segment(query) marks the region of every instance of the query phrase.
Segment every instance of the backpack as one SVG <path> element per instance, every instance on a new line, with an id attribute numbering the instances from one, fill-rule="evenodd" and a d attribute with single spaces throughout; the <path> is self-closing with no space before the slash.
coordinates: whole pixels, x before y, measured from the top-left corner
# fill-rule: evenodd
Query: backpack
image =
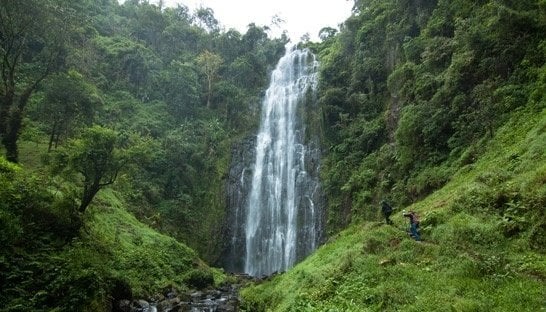
<path id="1" fill-rule="evenodd" d="M 387 215 L 392 213 L 393 209 L 388 203 L 384 202 L 382 204 L 382 212 Z"/>

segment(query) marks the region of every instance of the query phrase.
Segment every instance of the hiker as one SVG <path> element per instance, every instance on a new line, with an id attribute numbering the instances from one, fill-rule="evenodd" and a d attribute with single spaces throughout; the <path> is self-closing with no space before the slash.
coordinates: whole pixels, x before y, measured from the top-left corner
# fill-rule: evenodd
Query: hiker
<path id="1" fill-rule="evenodd" d="M 393 208 L 384 200 L 382 200 L 381 203 L 381 209 L 383 214 L 385 218 L 386 224 L 391 225 L 393 224 L 392 220 L 390 220 L 390 215 L 392 214 L 393 210 Z"/>
<path id="2" fill-rule="evenodd" d="M 419 218 L 417 214 L 413 211 L 409 211 L 407 214 L 405 210 L 403 212 L 403 216 L 409 218 L 410 224 L 410 234 L 416 241 L 420 241 L 419 226 Z"/>

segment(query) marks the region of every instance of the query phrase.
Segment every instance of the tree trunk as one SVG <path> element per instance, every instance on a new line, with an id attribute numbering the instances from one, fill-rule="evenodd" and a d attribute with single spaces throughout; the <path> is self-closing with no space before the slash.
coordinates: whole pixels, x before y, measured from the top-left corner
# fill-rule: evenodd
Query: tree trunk
<path id="1" fill-rule="evenodd" d="M 82 195 L 82 198 L 79 210 L 82 214 L 86 209 L 91 202 L 94 197 L 98 192 L 100 190 L 100 186 L 99 182 L 95 181 L 92 185 L 84 187 L 84 191 Z"/>
<path id="2" fill-rule="evenodd" d="M 55 138 L 55 146 L 54 144 L 55 149 L 57 149 L 60 139 L 61 133 L 58 131 Z"/>
<path id="3" fill-rule="evenodd" d="M 3 96 L 2 101 L 0 104 L 0 136 L 6 133 L 9 113 L 10 113 L 10 109 L 13 104 L 14 95 L 13 91 L 11 87 L 9 87 L 9 90 L 6 90 L 6 94 Z"/>
<path id="4" fill-rule="evenodd" d="M 208 80 L 208 86 L 207 103 L 207 108 L 209 108 L 210 110 L 211 104 L 212 87 L 212 78 L 209 77 Z"/>
<path id="5" fill-rule="evenodd" d="M 57 125 L 57 120 L 55 120 L 52 126 L 52 128 L 50 136 L 48 148 L 48 152 L 52 152 L 51 151 L 53 145 L 54 140 L 55 142 L 55 137 Z"/>
<path id="6" fill-rule="evenodd" d="M 16 163 L 18 162 L 18 150 L 17 143 L 22 123 L 22 113 L 20 107 L 14 109 L 9 117 L 8 122 L 6 133 L 2 139 L 2 143 L 6 149 L 6 159 L 11 162 Z"/>
<path id="7" fill-rule="evenodd" d="M 7 105 L 8 111 L 4 118 L 5 125 L 5 129 L 0 129 L 0 131 L 5 131 L 2 142 L 6 149 L 6 157 L 8 161 L 16 163 L 18 162 L 18 150 L 17 143 L 22 125 L 23 113 L 30 97 L 38 85 L 49 73 L 49 67 L 48 70 L 33 83 L 22 92 L 16 105 L 14 105 L 14 96 L 10 97 L 11 102 L 2 103 L 3 107 Z"/>

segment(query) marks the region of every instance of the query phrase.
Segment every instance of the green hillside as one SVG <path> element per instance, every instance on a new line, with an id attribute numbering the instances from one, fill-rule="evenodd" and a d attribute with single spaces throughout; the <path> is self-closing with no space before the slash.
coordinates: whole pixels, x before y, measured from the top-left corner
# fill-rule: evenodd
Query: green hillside
<path id="1" fill-rule="evenodd" d="M 494 139 L 484 146 L 483 156 L 475 163 L 466 165 L 456 172 L 449 183 L 429 196 L 404 209 L 413 209 L 422 217 L 421 228 L 422 242 L 416 242 L 405 233 L 406 223 L 399 210 L 395 210 L 392 227 L 380 222 L 358 222 L 333 237 L 313 255 L 288 272 L 277 276 L 271 280 L 244 290 L 243 297 L 247 311 L 541 311 L 545 308 L 546 288 L 546 258 L 544 254 L 546 241 L 546 110 L 539 111 L 521 111 L 513 115 L 509 122 L 499 130 Z"/>
<path id="2" fill-rule="evenodd" d="M 249 24 L 245 33 L 232 29 L 223 29 L 210 8 L 199 7 L 193 11 L 183 4 L 168 8 L 154 1 L 76 0 L 6 0 L 0 6 L 0 193 L 0 311 L 110 311 L 118 299 L 149 299 L 170 289 L 183 290 L 208 288 L 219 283 L 226 277 L 222 271 L 208 267 L 218 259 L 222 246 L 221 236 L 225 208 L 224 180 L 229 167 L 231 145 L 256 127 L 260 92 L 266 86 L 268 73 L 283 53 L 287 37 L 269 38 L 267 25 Z"/>
<path id="3" fill-rule="evenodd" d="M 171 237 L 160 234 L 137 220 L 126 211 L 125 205 L 116 193 L 110 190 L 102 192 L 81 221 L 71 212 L 70 205 L 60 192 L 45 189 L 40 186 L 51 182 L 32 175 L 0 158 L 0 195 L 2 199 L 0 221 L 2 228 L 2 250 L 0 254 L 0 275 L 3 287 L 1 293 L 2 311 L 49 311 L 54 307 L 63 311 L 107 311 L 115 299 L 130 298 L 144 298 L 160 292 L 170 286 L 182 290 L 220 283 L 224 278 L 222 273 L 212 270 L 197 256 L 196 252 Z"/>
<path id="4" fill-rule="evenodd" d="M 313 131 L 320 134 L 321 146 L 321 186 L 326 203 L 324 230 L 327 241 L 318 251 L 291 270 L 243 289 L 243 311 L 542 311 L 546 310 L 546 0 L 354 0 L 353 14 L 336 29 L 325 26 L 320 32 L 321 42 L 300 42 L 315 54 L 319 63 L 318 108 L 308 120 Z M 271 25 L 248 24 L 246 32 L 223 28 L 211 8 L 165 7 L 163 1 L 131 0 L 2 0 L 0 7 L 0 295 L 0 311 L 110 311 L 117 299 L 154 297 L 166 289 L 183 290 L 209 288 L 231 278 L 211 266 L 222 261 L 226 229 L 227 184 L 234 147 L 245 145 L 258 127 L 261 101 L 271 72 L 290 41 L 286 34 L 271 39 L 271 30 L 283 21 L 276 15 Z M 402 209 L 420 213 L 422 243 L 408 237 Z M 383 225 L 379 202 L 386 200 L 395 207 L 394 226 Z"/>

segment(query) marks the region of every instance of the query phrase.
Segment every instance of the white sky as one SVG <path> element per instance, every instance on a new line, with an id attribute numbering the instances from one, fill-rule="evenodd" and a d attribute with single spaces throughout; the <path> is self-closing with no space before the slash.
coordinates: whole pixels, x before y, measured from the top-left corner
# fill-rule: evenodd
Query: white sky
<path id="1" fill-rule="evenodd" d="M 313 41 L 318 41 L 318 32 L 325 26 L 336 28 L 350 16 L 354 0 L 349 0 L 164 0 L 164 4 L 168 6 L 176 6 L 177 2 L 188 6 L 191 11 L 200 6 L 213 8 L 215 17 L 225 29 L 234 28 L 244 34 L 247 29 L 247 25 L 253 22 L 260 26 L 270 26 L 273 15 L 278 15 L 284 22 L 279 30 L 272 27 L 272 35 L 276 37 L 284 30 L 288 31 L 289 36 L 293 42 L 298 42 L 303 34 L 309 33 Z M 157 0 L 152 0 L 151 3 L 157 3 Z"/>

